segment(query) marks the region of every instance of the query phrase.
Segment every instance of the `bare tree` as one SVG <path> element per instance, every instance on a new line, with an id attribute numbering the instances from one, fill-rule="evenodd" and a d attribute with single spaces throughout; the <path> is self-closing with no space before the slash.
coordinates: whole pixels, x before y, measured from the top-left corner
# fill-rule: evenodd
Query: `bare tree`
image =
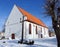
<path id="1" fill-rule="evenodd" d="M 44 12 L 49 16 L 51 16 L 52 21 L 52 25 L 54 29 L 56 35 L 57 41 L 57 43 L 58 47 L 60 47 L 60 19 L 59 21 L 60 13 L 60 7 L 57 7 L 56 5 L 57 3 L 59 6 L 60 3 L 58 4 L 59 0 L 46 0 L 45 6 L 44 7 L 46 11 Z M 59 15 L 58 16 L 58 14 L 59 14 Z"/>

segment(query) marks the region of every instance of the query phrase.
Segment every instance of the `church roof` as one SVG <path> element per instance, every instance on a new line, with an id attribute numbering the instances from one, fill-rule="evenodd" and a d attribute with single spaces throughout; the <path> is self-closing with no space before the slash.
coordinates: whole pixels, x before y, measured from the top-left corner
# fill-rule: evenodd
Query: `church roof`
<path id="1" fill-rule="evenodd" d="M 22 14 L 27 17 L 27 21 L 29 21 L 42 26 L 45 27 L 47 27 L 42 21 L 31 14 L 19 7 L 17 7 Z"/>

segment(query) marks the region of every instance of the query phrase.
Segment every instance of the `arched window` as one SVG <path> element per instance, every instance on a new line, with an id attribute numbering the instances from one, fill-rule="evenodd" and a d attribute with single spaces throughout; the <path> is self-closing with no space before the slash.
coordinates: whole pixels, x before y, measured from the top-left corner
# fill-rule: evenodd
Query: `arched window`
<path id="1" fill-rule="evenodd" d="M 36 27 L 36 35 L 37 33 L 37 25 Z"/>
<path id="2" fill-rule="evenodd" d="M 29 34 L 31 34 L 31 24 L 29 24 Z"/>

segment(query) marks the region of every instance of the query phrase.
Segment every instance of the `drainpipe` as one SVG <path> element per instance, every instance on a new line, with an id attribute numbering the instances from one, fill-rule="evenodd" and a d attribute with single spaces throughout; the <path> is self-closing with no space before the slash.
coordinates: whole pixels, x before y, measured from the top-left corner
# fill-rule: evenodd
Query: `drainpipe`
<path id="1" fill-rule="evenodd" d="M 22 24 L 22 34 L 21 39 L 21 43 L 23 43 L 24 31 L 24 17 L 23 15 Z"/>

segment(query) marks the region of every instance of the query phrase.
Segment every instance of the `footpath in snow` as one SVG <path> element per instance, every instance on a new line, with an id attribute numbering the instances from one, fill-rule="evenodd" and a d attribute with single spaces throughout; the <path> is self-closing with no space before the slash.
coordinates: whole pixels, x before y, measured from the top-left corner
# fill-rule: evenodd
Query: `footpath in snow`
<path id="1" fill-rule="evenodd" d="M 57 47 L 57 44 L 56 37 L 49 37 L 48 39 L 46 38 L 36 39 L 34 45 L 32 45 L 20 44 L 17 43 L 17 40 L 0 40 L 0 47 Z M 3 43 L 4 42 L 6 43 Z"/>

